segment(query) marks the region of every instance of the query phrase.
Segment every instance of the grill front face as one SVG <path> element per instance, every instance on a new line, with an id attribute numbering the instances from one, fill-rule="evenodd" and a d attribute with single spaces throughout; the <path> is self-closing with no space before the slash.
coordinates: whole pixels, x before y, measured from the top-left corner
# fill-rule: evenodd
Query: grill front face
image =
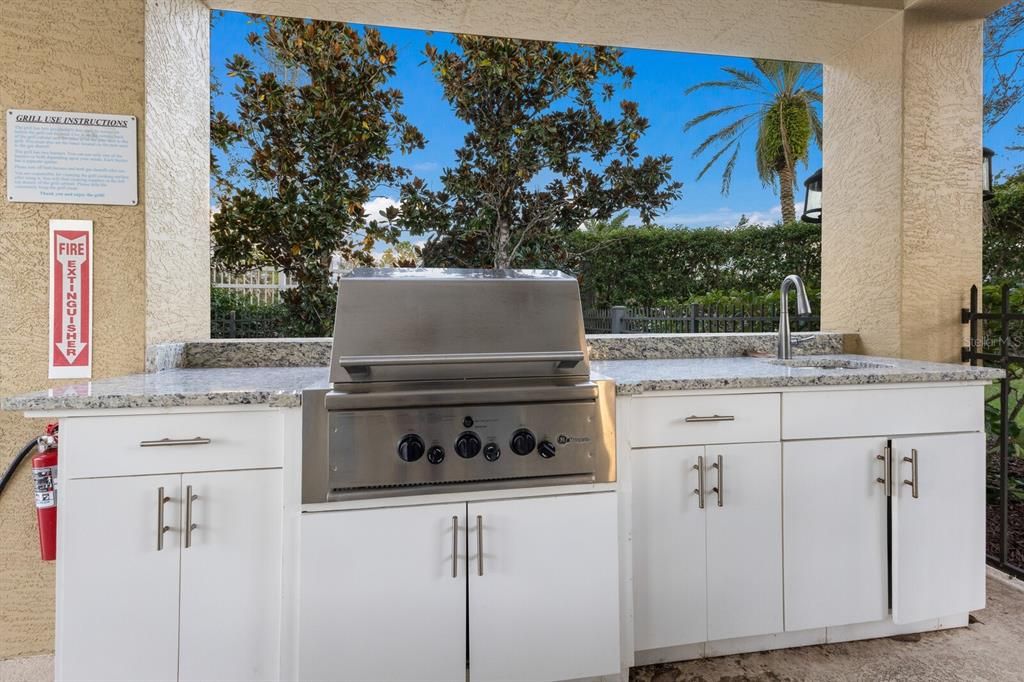
<path id="1" fill-rule="evenodd" d="M 334 390 L 307 391 L 303 397 L 303 504 L 352 498 L 574 483 L 615 481 L 614 388 L 609 382 L 591 383 L 578 286 L 575 279 L 554 271 L 437 270 L 361 269 L 340 280 L 330 375 Z"/>
<path id="2" fill-rule="evenodd" d="M 571 477 L 578 480 L 608 480 L 612 476 L 597 401 L 585 402 L 456 406 L 434 408 L 332 412 L 328 417 L 330 462 L 329 484 L 332 496 L 363 488 L 399 487 L 492 481 L 507 479 Z M 407 462 L 399 453 L 404 441 L 405 456 L 416 458 Z"/>

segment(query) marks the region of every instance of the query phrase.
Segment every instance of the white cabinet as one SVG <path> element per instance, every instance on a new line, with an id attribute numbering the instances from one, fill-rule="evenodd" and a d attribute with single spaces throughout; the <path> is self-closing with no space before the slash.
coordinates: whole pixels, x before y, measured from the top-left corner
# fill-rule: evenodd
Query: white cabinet
<path id="1" fill-rule="evenodd" d="M 888 600 L 886 489 L 876 479 L 884 476 L 884 452 L 887 442 L 884 437 L 834 440 L 788 442 L 783 445 L 783 491 L 785 630 L 795 631 L 836 625 L 879 621 L 887 618 Z"/>
<path id="2" fill-rule="evenodd" d="M 704 447 L 657 448 L 635 452 L 632 461 L 632 533 L 635 623 L 634 627 L 635 649 L 646 650 L 707 640 L 707 593 L 706 518 L 696 493 L 700 475 L 696 468 L 704 459 Z"/>
<path id="3" fill-rule="evenodd" d="M 187 498 L 189 490 L 195 498 L 192 502 L 191 519 L 196 528 L 191 531 L 190 546 L 182 547 L 180 595 L 179 681 L 205 682 L 224 680 L 272 680 L 279 675 L 281 584 L 281 475 L 278 469 L 184 474 L 182 483 Z"/>
<path id="4" fill-rule="evenodd" d="M 892 514 L 892 615 L 895 623 L 910 623 L 983 608 L 985 603 L 985 452 L 984 433 L 896 438 L 892 440 L 893 495 Z"/>
<path id="5" fill-rule="evenodd" d="M 782 573 L 781 455 L 778 442 L 697 447 L 663 448 L 635 451 L 632 458 L 633 506 L 634 633 L 636 650 L 645 650 L 713 640 L 780 632 L 783 624 Z M 704 509 L 700 509 L 701 470 L 704 478 Z"/>
<path id="6" fill-rule="evenodd" d="M 278 677 L 281 544 L 281 471 L 263 470 L 65 480 L 62 492 L 58 562 L 58 617 L 56 667 L 58 680 L 246 680 Z M 191 546 L 186 547 L 187 490 L 193 491 Z"/>
<path id="7" fill-rule="evenodd" d="M 709 477 L 706 486 L 718 488 L 720 492 L 708 497 L 706 504 L 707 520 L 708 640 L 717 640 L 778 632 L 783 629 L 781 463 L 780 445 L 775 442 L 706 447 L 706 464 Z"/>
<path id="8" fill-rule="evenodd" d="M 615 492 L 477 502 L 305 513 L 301 521 L 299 648 L 299 679 L 364 682 L 464 680 L 473 682 L 561 680 L 619 673 L 620 667 L 617 504 Z"/>
<path id="9" fill-rule="evenodd" d="M 363 682 L 422 681 L 445 682 L 464 679 L 466 672 L 466 504 L 452 504 L 303 514 L 301 525 L 302 544 L 300 566 L 299 679 L 308 682 Z"/>
<path id="10" fill-rule="evenodd" d="M 56 676 L 58 680 L 98 680 L 134 682 L 177 679 L 178 658 L 178 592 L 181 502 L 179 474 L 120 478 L 71 480 L 60 491 L 60 545 L 58 553 L 58 595 Z M 162 549 L 157 548 L 158 490 L 171 498 L 164 506 L 164 522 L 175 530 L 165 534 Z"/>
<path id="11" fill-rule="evenodd" d="M 470 531 L 469 600 L 469 669 L 472 682 L 538 682 L 618 674 L 620 667 L 617 506 L 615 493 L 603 493 L 477 502 L 468 505 Z"/>

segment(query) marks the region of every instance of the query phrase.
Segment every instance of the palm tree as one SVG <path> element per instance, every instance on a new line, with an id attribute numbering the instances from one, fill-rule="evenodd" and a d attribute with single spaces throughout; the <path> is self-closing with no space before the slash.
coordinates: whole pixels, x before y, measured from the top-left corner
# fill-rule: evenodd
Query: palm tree
<path id="1" fill-rule="evenodd" d="M 778 188 L 783 222 L 795 221 L 794 194 L 797 162 L 807 161 L 811 140 L 820 147 L 822 138 L 821 118 L 816 106 L 822 103 L 820 65 L 753 58 L 754 72 L 728 66 L 721 69 L 731 77 L 726 80 L 705 81 L 688 88 L 686 94 L 707 88 L 722 88 L 750 93 L 752 101 L 724 107 L 703 113 L 686 122 L 684 132 L 699 124 L 728 114 L 737 117 L 705 138 L 691 154 L 695 158 L 712 148 L 713 154 L 697 176 L 699 181 L 716 162 L 731 151 L 722 171 L 722 195 L 728 195 L 733 173 L 746 133 L 756 127 L 755 157 L 758 174 L 765 186 Z"/>

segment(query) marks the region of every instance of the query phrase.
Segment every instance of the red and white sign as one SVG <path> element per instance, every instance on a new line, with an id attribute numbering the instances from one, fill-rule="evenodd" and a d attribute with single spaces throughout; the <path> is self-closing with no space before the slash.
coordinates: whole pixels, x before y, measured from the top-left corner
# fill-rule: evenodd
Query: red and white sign
<path id="1" fill-rule="evenodd" d="M 93 240 L 92 221 L 72 220 L 50 220 L 50 289 L 49 378 L 90 378 L 92 361 L 92 310 Z"/>

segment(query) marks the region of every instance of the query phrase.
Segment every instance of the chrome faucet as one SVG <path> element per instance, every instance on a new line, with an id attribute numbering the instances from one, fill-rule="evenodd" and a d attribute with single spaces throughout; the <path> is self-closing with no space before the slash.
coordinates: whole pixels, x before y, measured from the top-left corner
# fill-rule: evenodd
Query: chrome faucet
<path id="1" fill-rule="evenodd" d="M 791 287 L 796 287 L 797 305 L 797 311 L 799 315 L 810 314 L 811 308 L 802 279 L 798 275 L 792 274 L 784 279 L 780 288 L 780 316 L 778 336 L 778 359 L 792 359 L 792 343 L 789 320 L 788 296 Z"/>

